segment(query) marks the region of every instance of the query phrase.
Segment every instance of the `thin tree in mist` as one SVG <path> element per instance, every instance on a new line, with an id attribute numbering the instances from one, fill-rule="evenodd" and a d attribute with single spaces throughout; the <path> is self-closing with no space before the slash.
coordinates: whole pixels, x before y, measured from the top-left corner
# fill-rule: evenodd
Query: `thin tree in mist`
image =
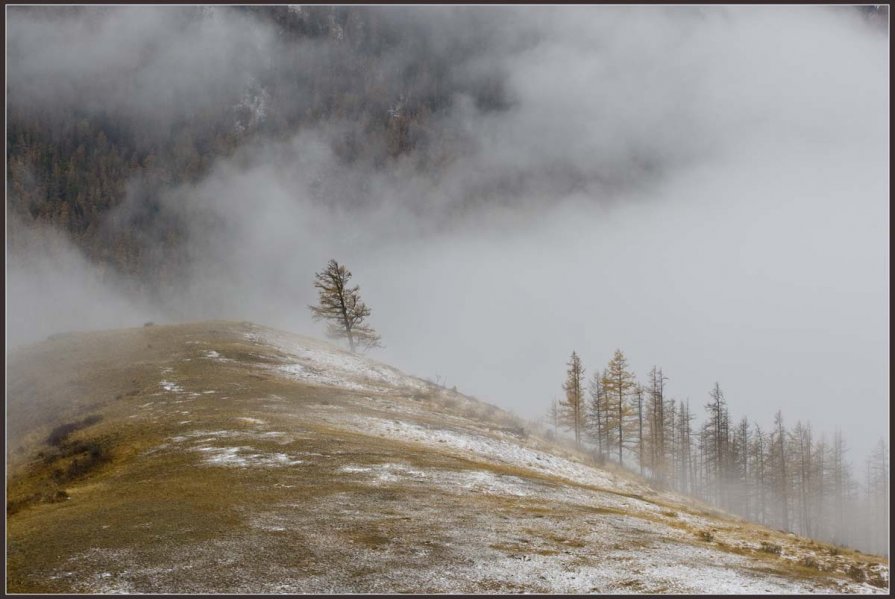
<path id="1" fill-rule="evenodd" d="M 578 355 L 573 351 L 569 362 L 566 379 L 562 387 L 565 393 L 565 398 L 560 405 L 561 417 L 565 426 L 574 432 L 576 444 L 581 445 L 581 434 L 585 427 L 585 401 L 583 387 L 584 370 Z"/>
<path id="2" fill-rule="evenodd" d="M 887 547 L 887 536 L 888 526 L 882 526 L 888 523 L 889 499 L 889 454 L 886 442 L 880 438 L 867 460 L 867 477 L 865 486 L 867 495 L 867 511 L 869 527 L 868 534 L 870 542 L 874 547 L 883 548 Z"/>
<path id="3" fill-rule="evenodd" d="M 351 352 L 355 352 L 358 347 L 365 349 L 381 347 L 380 336 L 372 327 L 365 323 L 365 319 L 371 314 L 371 309 L 360 299 L 359 286 L 349 287 L 348 282 L 353 273 L 333 259 L 329 262 L 324 270 L 315 274 L 314 286 L 319 290 L 319 306 L 309 306 L 315 321 L 327 320 L 327 335 L 332 338 L 347 338 Z"/>
<path id="4" fill-rule="evenodd" d="M 558 434 L 558 426 L 560 417 L 560 413 L 558 403 L 555 399 L 551 401 L 551 405 L 548 411 L 548 422 L 552 425 L 554 437 Z"/>
<path id="5" fill-rule="evenodd" d="M 782 412 L 778 410 L 774 419 L 774 426 L 775 430 L 772 434 L 771 451 L 774 468 L 775 489 L 777 493 L 780 509 L 778 526 L 788 531 L 790 527 L 789 518 L 789 510 L 790 482 L 787 473 L 787 455 L 786 440 L 787 434 L 783 422 Z"/>
<path id="6" fill-rule="evenodd" d="M 666 420 L 664 410 L 665 406 L 664 389 L 664 384 L 667 379 L 660 368 L 654 366 L 648 375 L 647 398 L 647 429 L 646 440 L 648 451 L 642 457 L 657 483 L 663 485 L 667 474 L 666 467 L 667 450 L 665 440 Z"/>
<path id="7" fill-rule="evenodd" d="M 632 410 L 628 400 L 638 387 L 635 375 L 628 370 L 627 361 L 621 350 L 616 350 L 612 358 L 609 362 L 603 374 L 602 387 L 605 393 L 612 403 L 612 424 L 616 434 L 614 440 L 616 444 L 619 463 L 623 465 L 623 447 L 630 431 L 630 418 Z"/>
<path id="8" fill-rule="evenodd" d="M 604 446 L 604 441 L 606 438 L 606 417 L 607 407 L 601 381 L 602 375 L 600 371 L 596 370 L 593 374 L 589 385 L 590 397 L 590 401 L 587 406 L 587 421 L 589 426 L 589 430 L 597 446 L 597 455 L 600 460 L 605 459 Z M 608 444 L 605 448 L 608 450 Z"/>
<path id="9" fill-rule="evenodd" d="M 710 468 L 709 476 L 713 480 L 715 496 L 722 504 L 726 504 L 726 481 L 729 471 L 729 419 L 725 399 L 718 382 L 716 382 L 709 394 L 711 401 L 705 405 L 708 416 L 703 426 L 703 437 L 705 452 L 705 462 Z"/>

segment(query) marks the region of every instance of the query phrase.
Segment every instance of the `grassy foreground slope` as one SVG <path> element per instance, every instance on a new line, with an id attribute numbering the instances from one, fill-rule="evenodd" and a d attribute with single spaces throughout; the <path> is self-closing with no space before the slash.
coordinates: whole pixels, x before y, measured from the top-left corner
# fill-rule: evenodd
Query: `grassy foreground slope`
<path id="1" fill-rule="evenodd" d="M 317 341 L 246 323 L 213 322 L 56 336 L 8 356 L 7 551 L 9 592 L 645 592 L 794 592 L 886 592 L 889 562 L 882 558 L 826 545 L 743 522 L 670 494 L 656 492 L 631 475 L 592 467 L 586 457 L 532 435 L 501 410 Z"/>

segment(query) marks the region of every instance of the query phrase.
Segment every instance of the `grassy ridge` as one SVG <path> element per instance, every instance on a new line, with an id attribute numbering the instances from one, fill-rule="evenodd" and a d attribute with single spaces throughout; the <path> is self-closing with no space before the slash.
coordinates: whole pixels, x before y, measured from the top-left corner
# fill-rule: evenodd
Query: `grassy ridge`
<path id="1" fill-rule="evenodd" d="M 755 526 L 664 495 L 576 483 L 517 463 L 497 461 L 442 445 L 413 442 L 343 425 L 343 418 L 399 419 L 435 429 L 448 428 L 549 449 L 547 441 L 518 435 L 500 411 L 447 392 L 411 390 L 377 393 L 295 382 L 270 369 L 285 359 L 282 349 L 260 345 L 246 337 L 255 328 L 233 322 L 126 330 L 58 339 L 35 345 L 11 361 L 10 374 L 18 390 L 33 385 L 48 393 L 34 412 L 23 398 L 11 397 L 9 415 L 18 432 L 8 485 L 8 590 L 16 592 L 376 592 L 469 592 L 525 590 L 539 592 L 698 591 L 720 576 L 734 576 L 733 585 L 770 584 L 772 589 L 851 590 L 858 580 L 885 587 L 888 564 L 881 558 L 843 550 Z M 665 563 L 681 568 L 710 568 L 714 574 L 701 583 L 652 574 Z"/>

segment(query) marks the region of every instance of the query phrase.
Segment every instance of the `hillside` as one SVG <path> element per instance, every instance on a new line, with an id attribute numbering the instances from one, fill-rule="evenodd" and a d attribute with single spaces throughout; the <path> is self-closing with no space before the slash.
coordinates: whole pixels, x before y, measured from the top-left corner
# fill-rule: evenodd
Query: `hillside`
<path id="1" fill-rule="evenodd" d="M 463 115 L 472 107 L 485 118 L 510 117 L 525 99 L 513 86 L 511 56 L 529 64 L 529 52 L 551 37 L 550 26 L 534 25 L 496 8 L 428 7 L 421 11 L 400 11 L 378 6 L 294 6 L 169 7 L 148 17 L 131 7 L 17 6 L 9 10 L 7 166 L 10 247 L 24 247 L 28 226 L 49 226 L 64 233 L 89 259 L 133 280 L 143 294 L 173 285 L 190 271 L 183 250 L 200 225 L 180 210 L 182 190 L 208 178 L 216 164 L 243 151 L 256 156 L 260 145 L 280 143 L 308 130 L 321 129 L 333 161 L 330 167 L 316 166 L 312 183 L 300 194 L 325 205 L 367 206 L 375 199 L 366 186 L 371 172 L 386 171 L 410 184 L 414 177 L 432 177 L 431 193 L 444 186 L 463 157 L 476 156 L 475 163 L 487 160 Z M 467 177 L 440 200 L 451 203 L 447 215 L 485 203 L 517 201 L 529 189 L 560 194 L 586 186 L 598 193 L 653 177 L 667 169 L 667 151 L 681 152 L 682 139 L 665 150 L 650 139 L 620 165 L 600 159 L 584 166 L 555 149 L 520 168 L 489 162 L 490 177 Z M 889 12 L 871 6 L 850 8 L 842 14 L 860 11 L 875 30 L 885 30 Z M 581 95 L 612 122 L 621 116 L 602 94 Z M 406 208 L 437 214 L 418 189 L 410 188 Z M 585 132 L 587 117 L 570 110 L 573 127 Z M 707 16 L 685 8 L 680 11 L 701 23 Z M 613 37 L 597 31 L 588 35 L 611 45 Z M 662 116 L 656 127 L 687 115 Z M 394 201 L 404 185 L 387 194 Z"/>
<path id="2" fill-rule="evenodd" d="M 882 558 L 839 548 L 743 522 L 670 494 L 655 491 L 630 474 L 593 467 L 585 457 L 537 436 L 501 410 L 319 341 L 245 323 L 213 322 L 60 335 L 18 350 L 8 357 L 7 409 L 8 413 L 8 590 L 12 592 L 392 592 L 731 593 L 886 592 L 889 564 Z"/>
<path id="3" fill-rule="evenodd" d="M 328 141 L 339 167 L 337 178 L 327 176 L 314 193 L 316 201 L 361 203 L 368 195 L 345 190 L 345 170 L 363 165 L 379 170 L 406 156 L 421 169 L 433 169 L 467 151 L 441 121 L 450 113 L 456 95 L 466 95 L 483 111 L 506 110 L 509 102 L 495 70 L 469 75 L 464 66 L 480 57 L 502 21 L 486 10 L 475 16 L 441 10 L 436 28 L 417 16 L 375 7 L 315 6 L 248 6 L 244 7 L 178 7 L 147 14 L 107 7 L 17 7 L 11 11 L 7 173 L 9 178 L 10 242 L 17 249 L 29 226 L 48 225 L 62 232 L 92 260 L 130 278 L 146 294 L 186 273 L 183 250 L 192 226 L 170 201 L 179 186 L 194 184 L 208 176 L 214 164 L 243 150 L 256 155 L 259 143 L 278 143 L 310 128 L 348 126 Z M 434 33 L 449 22 L 460 30 L 433 44 Z M 64 40 L 59 46 L 33 45 L 47 38 Z M 141 93 L 122 95 L 121 80 Z M 110 60 L 98 66 L 96 53 L 108 52 Z M 133 34 L 125 41 L 116 34 L 124 29 Z M 132 60 L 118 61 L 115 57 L 132 52 Z"/>

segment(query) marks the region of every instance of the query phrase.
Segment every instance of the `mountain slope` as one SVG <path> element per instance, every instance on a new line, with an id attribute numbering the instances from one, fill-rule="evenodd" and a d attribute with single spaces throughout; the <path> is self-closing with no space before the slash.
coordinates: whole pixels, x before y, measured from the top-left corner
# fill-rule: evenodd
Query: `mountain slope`
<path id="1" fill-rule="evenodd" d="M 320 342 L 246 323 L 216 322 L 57 336 L 8 356 L 8 590 L 52 592 L 670 592 L 883 592 L 889 581 L 885 559 L 818 543 L 730 518 L 676 496 L 657 492 L 625 473 L 591 467 L 583 456 L 534 436 L 501 410 Z"/>

